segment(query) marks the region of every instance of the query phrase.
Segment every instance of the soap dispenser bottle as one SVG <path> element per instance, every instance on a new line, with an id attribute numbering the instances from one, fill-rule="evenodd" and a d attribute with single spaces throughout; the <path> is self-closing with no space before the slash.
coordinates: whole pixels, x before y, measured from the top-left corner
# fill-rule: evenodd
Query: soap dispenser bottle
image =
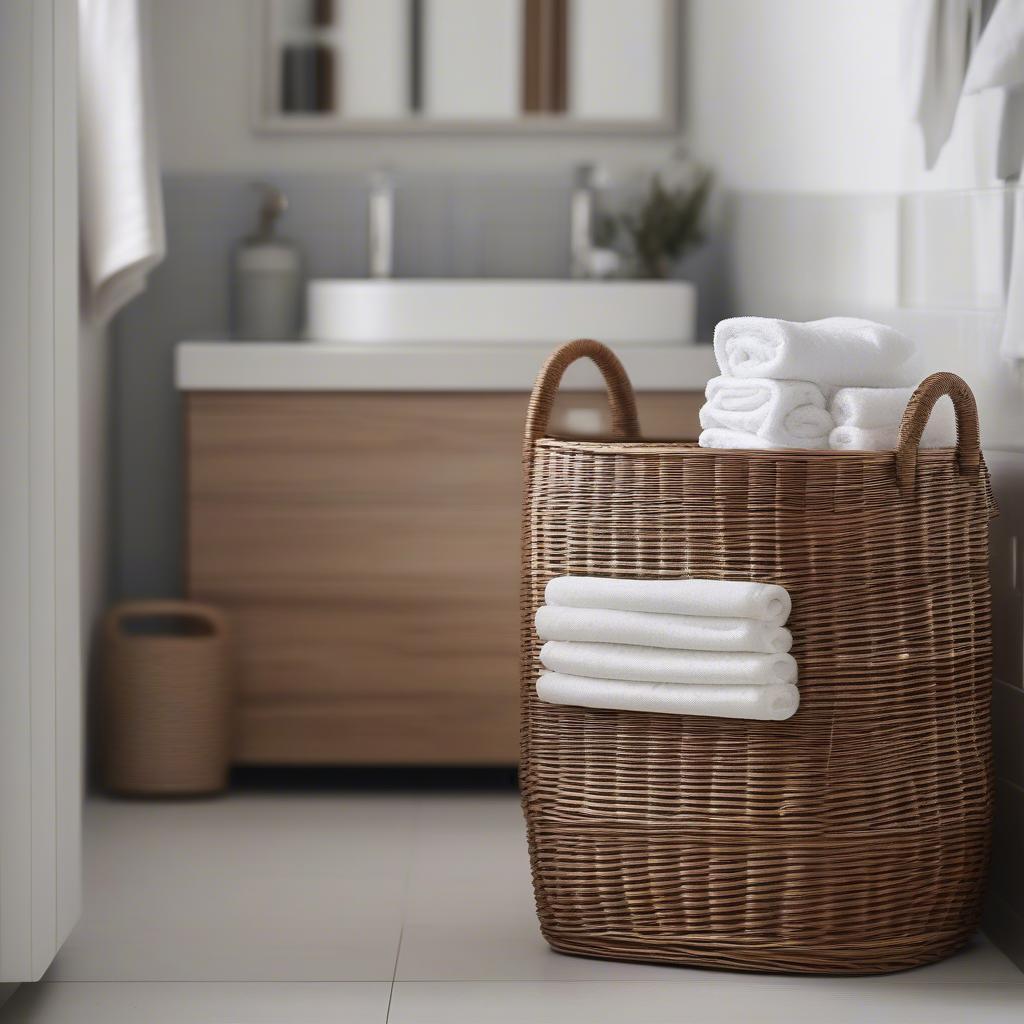
<path id="1" fill-rule="evenodd" d="M 296 244 L 275 234 L 276 221 L 287 210 L 288 202 L 282 191 L 270 185 L 260 183 L 255 186 L 263 192 L 258 227 L 254 234 L 243 239 L 236 248 L 233 261 L 233 290 L 232 313 L 234 337 L 241 340 L 269 340 L 286 341 L 300 338 L 302 314 L 302 260 Z"/>

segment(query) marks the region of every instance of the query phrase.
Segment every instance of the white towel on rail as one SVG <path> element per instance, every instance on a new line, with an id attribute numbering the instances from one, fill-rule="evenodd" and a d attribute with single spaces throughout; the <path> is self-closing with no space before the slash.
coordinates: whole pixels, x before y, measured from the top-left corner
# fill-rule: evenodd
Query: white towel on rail
<path id="1" fill-rule="evenodd" d="M 716 580 L 696 578 L 669 580 L 616 579 L 567 575 L 554 578 L 547 585 L 544 598 L 547 604 L 583 608 L 610 609 L 684 615 L 755 619 L 780 625 L 785 623 L 791 610 L 791 599 L 786 589 L 776 584 L 742 580 Z"/>
<path id="2" fill-rule="evenodd" d="M 699 684 L 760 685 L 797 682 L 797 663 L 789 653 L 776 654 L 660 649 L 617 644 L 549 641 L 541 648 L 540 659 L 546 669 L 563 674 L 622 680 Z"/>
<path id="3" fill-rule="evenodd" d="M 139 0 L 79 0 L 80 219 L 86 283 L 82 302 L 90 320 L 103 324 L 145 287 L 146 274 L 164 257 L 166 245 L 159 167 L 155 147 L 155 114 L 151 99 Z"/>
<path id="4" fill-rule="evenodd" d="M 738 317 L 718 322 L 714 335 L 715 355 L 723 375 L 746 377 L 809 381 L 825 388 L 836 386 L 874 386 L 885 387 L 915 383 L 917 375 L 910 361 L 914 351 L 913 344 L 905 335 L 891 327 L 863 319 L 835 317 L 803 323 L 755 317 Z"/>
<path id="5" fill-rule="evenodd" d="M 689 650 L 787 653 L 793 640 L 789 630 L 768 622 L 746 618 L 725 618 L 544 605 L 536 612 L 535 623 L 538 636 L 544 640 L 594 642 Z"/>
<path id="6" fill-rule="evenodd" d="M 793 684 L 749 685 L 685 685 L 600 679 L 544 672 L 537 681 L 537 695 L 540 700 L 555 704 L 640 712 L 768 721 L 780 721 L 790 718 L 799 707 L 799 691 Z"/>
<path id="7" fill-rule="evenodd" d="M 824 394 L 817 385 L 805 381 L 762 378 L 740 378 L 722 375 L 711 379 L 705 389 L 706 402 L 700 411 L 700 424 L 703 429 L 722 428 L 756 435 L 778 447 L 825 448 L 829 433 L 835 425 L 827 408 Z"/>

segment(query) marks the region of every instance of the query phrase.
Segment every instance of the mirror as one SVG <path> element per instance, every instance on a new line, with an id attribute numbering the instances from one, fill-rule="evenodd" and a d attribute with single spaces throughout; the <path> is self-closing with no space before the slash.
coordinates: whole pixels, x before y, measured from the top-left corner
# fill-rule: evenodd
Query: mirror
<path id="1" fill-rule="evenodd" d="M 674 131 L 676 119 L 676 65 L 678 12 L 676 0 L 266 0 L 261 4 L 256 62 L 255 123 L 262 130 L 315 131 L 461 129 Z"/>

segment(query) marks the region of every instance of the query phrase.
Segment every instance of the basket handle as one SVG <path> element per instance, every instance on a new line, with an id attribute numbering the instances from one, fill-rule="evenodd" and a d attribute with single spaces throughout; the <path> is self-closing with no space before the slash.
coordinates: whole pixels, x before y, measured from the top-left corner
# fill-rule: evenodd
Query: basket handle
<path id="1" fill-rule="evenodd" d="M 640 432 L 633 389 L 623 365 L 610 348 L 593 339 L 577 339 L 561 346 L 549 357 L 538 376 L 531 395 L 527 414 L 524 443 L 527 457 L 534 442 L 546 434 L 552 407 L 565 371 L 572 362 L 587 356 L 596 364 L 604 379 L 608 394 L 614 435 L 623 439 L 639 439 Z"/>
<path id="2" fill-rule="evenodd" d="M 901 421 L 896 450 L 896 473 L 899 490 L 905 498 L 913 494 L 919 444 L 935 403 L 944 396 L 950 396 L 955 410 L 957 438 L 956 451 L 961 476 L 972 482 L 978 480 L 980 467 L 980 439 L 977 407 L 973 393 L 964 380 L 953 373 L 941 372 L 930 375 L 917 388 L 909 401 Z"/>
<path id="3" fill-rule="evenodd" d="M 105 618 L 104 628 L 108 636 L 115 636 L 122 632 L 126 623 L 133 619 L 168 617 L 195 621 L 209 628 L 211 635 L 224 635 L 227 631 L 227 621 L 222 612 L 211 606 L 188 601 L 168 599 L 129 601 L 116 605 L 109 610 Z"/>

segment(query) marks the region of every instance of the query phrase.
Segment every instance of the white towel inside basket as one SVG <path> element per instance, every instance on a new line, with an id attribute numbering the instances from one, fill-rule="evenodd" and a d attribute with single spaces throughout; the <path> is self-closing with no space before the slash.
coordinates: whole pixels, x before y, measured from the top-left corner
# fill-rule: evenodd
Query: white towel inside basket
<path id="1" fill-rule="evenodd" d="M 778 721 L 790 717 L 798 708 L 797 663 L 788 652 L 793 639 L 784 625 L 792 605 L 785 588 L 756 581 L 614 579 L 565 576 L 552 579 L 545 590 L 548 603 L 537 610 L 535 625 L 539 638 L 546 641 L 539 654 L 545 670 L 536 684 L 538 698 L 549 703 L 645 712 Z"/>
<path id="2" fill-rule="evenodd" d="M 797 675 L 796 661 L 790 654 L 777 654 L 663 649 L 614 644 L 548 641 L 541 649 L 540 659 L 545 668 L 559 673 L 631 681 L 684 683 L 688 684 L 763 685 L 795 682 Z"/>
<path id="3" fill-rule="evenodd" d="M 741 719 L 781 721 L 789 718 L 797 711 L 799 696 L 796 685 L 783 683 L 768 685 L 693 685 L 599 679 L 549 672 L 541 675 L 537 684 L 537 696 L 547 703 L 640 712 Z"/>
<path id="4" fill-rule="evenodd" d="M 545 600 L 550 605 L 683 615 L 734 618 L 746 618 L 783 625 L 791 612 L 791 600 L 786 590 L 781 586 L 754 581 L 697 579 L 661 580 L 620 579 L 576 576 L 560 576 L 550 581 L 546 587 Z"/>
<path id="5" fill-rule="evenodd" d="M 681 650 L 755 652 L 770 654 L 788 652 L 793 641 L 789 630 L 770 622 L 746 618 L 680 615 L 551 605 L 545 605 L 537 610 L 535 621 L 538 637 L 543 640 L 620 644 Z"/>

